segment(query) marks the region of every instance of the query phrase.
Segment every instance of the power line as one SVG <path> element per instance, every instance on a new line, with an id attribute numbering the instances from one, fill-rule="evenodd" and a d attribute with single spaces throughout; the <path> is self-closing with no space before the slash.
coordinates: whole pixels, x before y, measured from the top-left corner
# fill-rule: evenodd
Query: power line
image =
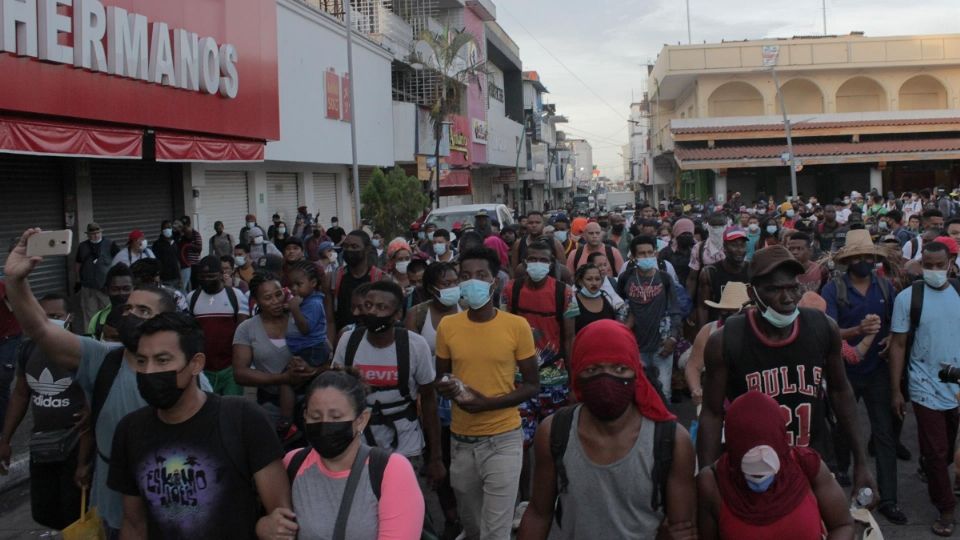
<path id="1" fill-rule="evenodd" d="M 556 56 L 523 25 L 520 20 L 502 5 L 497 7 L 502 10 L 515 21 L 520 28 L 535 42 L 552 58 L 591 93 L 614 113 L 618 117 L 625 121 L 629 122 L 629 119 L 624 116 L 620 111 L 608 102 L 598 93 L 584 81 Z"/>
<path id="2" fill-rule="evenodd" d="M 575 135 L 587 136 L 594 140 L 602 142 L 607 142 L 612 144 L 617 143 L 617 140 L 609 137 L 604 137 L 597 134 L 586 131 L 581 129 L 564 126 L 564 129 L 558 129 L 558 131 L 571 132 Z M 620 145 L 627 144 L 627 141 L 620 141 L 619 143 Z"/>

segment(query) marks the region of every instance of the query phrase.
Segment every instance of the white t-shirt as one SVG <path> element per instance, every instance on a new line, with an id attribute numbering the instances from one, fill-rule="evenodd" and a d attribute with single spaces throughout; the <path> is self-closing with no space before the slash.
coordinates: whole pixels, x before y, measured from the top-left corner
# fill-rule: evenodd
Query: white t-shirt
<path id="1" fill-rule="evenodd" d="M 921 235 L 918 235 L 913 237 L 910 241 L 907 241 L 901 248 L 903 257 L 907 260 L 920 260 L 922 255 L 923 239 Z M 916 239 L 916 252 L 913 254 L 914 246 L 913 239 Z"/>
<path id="2" fill-rule="evenodd" d="M 121 262 L 129 266 L 138 261 L 144 259 L 152 259 L 156 258 L 153 252 L 148 247 L 138 255 L 133 254 L 128 247 L 121 249 L 114 257 L 111 264 L 113 266 Z"/>
<path id="3" fill-rule="evenodd" d="M 374 347 L 365 336 L 358 346 L 352 365 L 360 371 L 366 383 L 371 386 L 371 392 L 366 399 L 369 406 L 377 401 L 384 403 L 396 403 L 404 400 L 398 389 L 376 391 L 377 386 L 396 386 L 398 382 L 397 356 L 395 343 L 384 349 Z M 410 377 L 408 384 L 411 399 L 416 400 L 420 385 L 433 383 L 436 377 L 436 369 L 429 345 L 423 337 L 408 331 L 410 351 L 409 360 Z M 393 422 L 397 430 L 398 442 L 397 452 L 407 457 L 420 455 L 424 447 L 424 438 L 419 422 L 402 418 Z M 370 427 L 378 446 L 389 449 L 393 439 L 393 431 L 387 425 L 371 425 Z M 337 365 L 345 365 L 346 348 L 353 331 L 346 331 L 339 341 L 332 364 Z M 386 409 L 382 412 L 388 415 L 403 411 L 408 405 L 404 403 L 399 406 Z"/>

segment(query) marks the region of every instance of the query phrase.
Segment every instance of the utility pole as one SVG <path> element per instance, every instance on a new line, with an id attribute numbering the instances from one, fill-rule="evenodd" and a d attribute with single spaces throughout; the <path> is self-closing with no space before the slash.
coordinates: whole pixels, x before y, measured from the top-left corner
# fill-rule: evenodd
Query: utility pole
<path id="1" fill-rule="evenodd" d="M 784 98 L 775 67 L 774 65 L 772 68 L 772 74 L 777 90 L 778 97 L 783 118 L 789 158 L 788 164 L 790 169 L 791 189 L 792 197 L 796 198 L 798 194 L 797 187 L 796 162 L 792 143 L 791 124 L 786 111 Z"/>
<path id="2" fill-rule="evenodd" d="M 686 0 L 686 16 L 688 40 L 688 44 L 692 44 L 691 22 L 690 15 L 690 5 L 689 0 Z"/>
<path id="3" fill-rule="evenodd" d="M 826 0 L 822 0 L 822 8 L 823 14 L 822 12 L 823 20 L 823 33 L 825 37 L 827 34 L 827 28 L 826 7 Z"/>
<path id="4" fill-rule="evenodd" d="M 354 87 L 355 73 L 353 67 L 352 34 L 353 34 L 351 11 L 351 0 L 344 0 L 347 51 L 347 60 L 349 76 L 349 93 L 348 100 L 350 112 L 350 123 L 352 162 L 352 181 L 354 200 L 354 227 L 359 229 L 362 224 L 359 178 L 356 124 L 356 110 L 354 106 L 355 91 Z"/>

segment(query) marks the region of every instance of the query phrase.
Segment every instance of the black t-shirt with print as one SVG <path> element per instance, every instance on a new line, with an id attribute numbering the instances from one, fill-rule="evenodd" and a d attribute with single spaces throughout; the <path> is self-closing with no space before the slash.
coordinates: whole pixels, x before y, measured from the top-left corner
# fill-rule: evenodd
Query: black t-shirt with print
<path id="1" fill-rule="evenodd" d="M 56 363 L 49 360 L 33 340 L 25 340 L 21 346 L 17 361 L 17 372 L 23 374 L 29 387 L 33 418 L 33 432 L 50 431 L 72 428 L 77 420 L 73 415 L 82 411 L 86 402 L 85 394 L 75 379 L 75 373 L 61 367 Z"/>
<path id="2" fill-rule="evenodd" d="M 282 456 L 282 450 L 273 427 L 255 403 L 238 399 L 227 401 L 208 393 L 206 402 L 192 418 L 180 424 L 166 424 L 157 417 L 154 409 L 146 407 L 127 415 L 117 427 L 113 441 L 108 486 L 122 494 L 142 497 L 146 508 L 149 538 L 176 539 L 235 539 L 254 538 L 256 520 L 259 516 L 252 475 Z M 221 429 L 229 415 L 220 413 L 221 404 L 240 407 L 240 433 L 223 435 Z M 232 453 L 233 459 L 224 445 L 238 442 L 242 451 Z"/>

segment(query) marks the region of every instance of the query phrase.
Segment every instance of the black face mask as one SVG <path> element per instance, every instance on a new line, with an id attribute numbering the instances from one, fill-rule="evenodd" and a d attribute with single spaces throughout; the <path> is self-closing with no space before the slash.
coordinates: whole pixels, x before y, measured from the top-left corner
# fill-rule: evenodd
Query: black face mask
<path id="1" fill-rule="evenodd" d="M 365 256 L 363 251 L 353 250 L 343 250 L 343 256 L 344 260 L 347 265 L 353 267 L 362 264 Z"/>
<path id="2" fill-rule="evenodd" d="M 608 228 L 609 224 L 609 222 L 607 221 L 600 221 L 599 223 L 600 227 L 605 229 Z"/>
<path id="3" fill-rule="evenodd" d="M 180 370 L 174 370 L 151 373 L 137 373 L 136 377 L 138 390 L 142 398 L 152 407 L 163 410 L 172 408 L 180 399 L 186 388 L 179 388 L 177 382 L 177 376 L 185 367 Z"/>
<path id="4" fill-rule="evenodd" d="M 139 340 L 138 329 L 146 320 L 132 314 L 128 314 L 121 317 L 119 324 L 117 328 L 121 342 L 128 351 L 136 352 Z"/>
<path id="5" fill-rule="evenodd" d="M 129 298 L 129 294 L 123 294 L 119 295 L 109 296 L 110 305 L 115 308 L 126 304 Z"/>
<path id="6" fill-rule="evenodd" d="M 214 295 L 218 293 L 222 289 L 223 285 L 222 280 L 218 279 L 212 280 L 204 280 L 200 282 L 200 287 L 202 291 L 210 295 Z"/>
<path id="7" fill-rule="evenodd" d="M 612 232 L 615 234 L 622 234 L 625 228 L 624 224 L 617 224 L 612 226 Z"/>
<path id="8" fill-rule="evenodd" d="M 851 273 L 859 277 L 866 277 L 870 275 L 872 270 L 873 270 L 874 264 L 870 262 L 866 261 L 859 261 L 853 264 L 848 267 Z"/>
<path id="9" fill-rule="evenodd" d="M 686 234 L 682 234 L 676 238 L 677 244 L 681 249 L 690 249 L 695 244 L 693 235 Z"/>
<path id="10" fill-rule="evenodd" d="M 379 316 L 367 313 L 358 317 L 360 323 L 367 328 L 367 330 L 373 333 L 380 333 L 390 329 L 393 325 L 395 313 L 387 316 Z"/>
<path id="11" fill-rule="evenodd" d="M 320 422 L 304 424 L 306 438 L 311 447 L 317 451 L 323 458 L 332 459 L 343 454 L 356 437 L 353 426 L 355 420 L 336 422 Z"/>

